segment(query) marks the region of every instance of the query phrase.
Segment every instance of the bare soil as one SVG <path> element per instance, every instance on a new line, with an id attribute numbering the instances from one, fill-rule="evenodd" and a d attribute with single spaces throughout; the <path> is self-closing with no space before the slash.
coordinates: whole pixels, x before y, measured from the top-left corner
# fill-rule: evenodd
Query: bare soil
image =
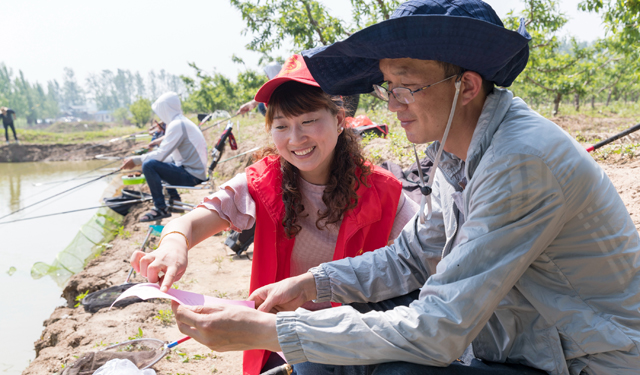
<path id="1" fill-rule="evenodd" d="M 104 143 L 70 144 L 24 144 L 18 145 L 13 143 L 9 145 L 0 146 L 0 162 L 24 162 L 47 161 L 73 161 L 90 160 L 94 159 L 96 155 L 105 154 L 112 156 L 124 156 L 131 150 L 134 144 L 127 141 L 122 142 Z"/>
<path id="2" fill-rule="evenodd" d="M 85 270 L 70 279 L 63 292 L 63 296 L 68 302 L 67 306 L 58 307 L 44 324 L 43 336 L 34 344 L 38 356 L 22 374 L 30 375 L 60 372 L 63 365 L 72 363 L 82 353 L 99 350 L 111 343 L 122 342 L 136 335 L 141 328 L 144 337 L 171 341 L 184 337 L 176 328 L 175 321 L 163 322 L 160 318 L 160 312 L 170 310 L 170 304 L 164 300 L 139 303 L 122 308 L 104 309 L 94 314 L 86 313 L 82 307 L 74 308 L 76 296 L 86 291 L 92 291 L 123 283 L 129 270 L 128 260 L 131 253 L 140 247 L 146 232 L 147 225 L 138 223 L 138 217 L 149 207 L 138 207 L 125 218 L 124 229 L 132 234 L 129 238 L 118 237 L 111 243 L 112 247 L 104 251 L 101 256 L 91 261 Z M 225 235 L 210 238 L 193 248 L 189 255 L 190 267 L 177 286 L 181 289 L 223 298 L 236 299 L 245 299 L 248 295 L 251 262 L 246 256 L 238 257 L 223 245 Z M 178 346 L 168 357 L 154 366 L 158 374 L 241 374 L 241 352 L 214 353 L 192 339 Z M 602 153 L 594 155 L 614 184 L 628 209 L 636 228 L 640 229 L 640 150 L 635 153 L 610 153 L 604 158 Z M 631 125 L 628 119 L 594 124 L 593 119 L 571 117 L 554 119 L 573 136 L 579 131 L 585 143 L 597 138 L 603 139 Z M 220 173 L 225 179 L 242 170 L 248 159 L 246 156 L 221 164 Z M 184 201 L 198 203 L 208 192 L 182 193 Z M 617 141 L 619 145 L 638 143 L 637 135 Z M 241 150 L 225 153 L 223 159 L 251 148 L 254 144 L 244 144 Z M 376 140 L 369 145 L 384 148 L 387 140 Z M 381 155 L 382 160 L 395 158 L 391 152 Z M 412 160 L 396 160 L 400 165 L 407 166 Z M 132 281 L 143 282 L 142 277 L 136 276 Z M 164 225 L 171 219 L 164 219 Z M 152 246 L 158 242 L 154 238 Z"/>

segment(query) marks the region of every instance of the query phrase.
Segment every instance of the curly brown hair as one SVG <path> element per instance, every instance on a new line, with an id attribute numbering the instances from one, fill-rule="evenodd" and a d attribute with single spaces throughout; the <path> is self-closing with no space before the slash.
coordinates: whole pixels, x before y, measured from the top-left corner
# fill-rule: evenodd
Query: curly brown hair
<path id="1" fill-rule="evenodd" d="M 322 199 L 327 208 L 325 212 L 319 212 L 319 216 L 316 222 L 316 226 L 320 231 L 328 225 L 335 225 L 341 221 L 347 211 L 357 206 L 358 200 L 357 191 L 362 184 L 368 187 L 367 178 L 371 173 L 371 168 L 366 162 L 356 133 L 346 127 L 339 136 L 330 169 L 330 178 L 324 190 Z M 266 113 L 266 129 L 269 133 L 276 113 L 288 117 L 297 116 L 310 112 L 326 109 L 336 116 L 343 108 L 343 103 L 340 97 L 333 97 L 327 94 L 319 88 L 293 81 L 289 81 L 279 86 L 272 94 L 269 100 Z M 280 156 L 282 176 L 282 197 L 285 208 L 285 215 L 282 223 L 286 236 L 290 239 L 296 236 L 302 228 L 297 222 L 299 216 L 304 210 L 301 193 L 298 186 L 299 170 Z M 254 156 L 260 158 L 278 153 L 275 147 L 267 147 Z"/>

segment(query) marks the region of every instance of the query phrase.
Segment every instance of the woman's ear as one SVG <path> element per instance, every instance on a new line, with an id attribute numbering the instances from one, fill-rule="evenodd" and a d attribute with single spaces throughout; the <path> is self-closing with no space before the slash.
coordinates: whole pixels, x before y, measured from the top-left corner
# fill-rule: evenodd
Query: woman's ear
<path id="1" fill-rule="evenodd" d="M 346 123 L 345 124 L 346 113 L 344 108 L 340 108 L 336 116 L 337 120 L 338 133 L 341 133 L 343 128 L 345 127 Z"/>

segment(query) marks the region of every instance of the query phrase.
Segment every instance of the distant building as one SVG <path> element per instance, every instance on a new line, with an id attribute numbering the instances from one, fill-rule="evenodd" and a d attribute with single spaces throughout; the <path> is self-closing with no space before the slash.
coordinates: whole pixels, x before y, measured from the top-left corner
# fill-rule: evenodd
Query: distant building
<path id="1" fill-rule="evenodd" d="M 102 110 L 95 113 L 94 114 L 94 120 L 98 122 L 114 122 L 113 111 L 106 110 Z"/>

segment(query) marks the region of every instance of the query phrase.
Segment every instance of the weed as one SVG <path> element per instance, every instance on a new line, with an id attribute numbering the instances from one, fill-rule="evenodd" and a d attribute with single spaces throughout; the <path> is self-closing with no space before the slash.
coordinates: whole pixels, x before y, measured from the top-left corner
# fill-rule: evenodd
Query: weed
<path id="1" fill-rule="evenodd" d="M 103 347 L 108 345 L 101 340 L 99 343 L 95 343 L 93 347 L 94 348 L 99 347 Z"/>
<path id="2" fill-rule="evenodd" d="M 143 332 L 140 326 L 138 329 L 138 331 L 135 335 L 128 338 L 128 340 L 132 340 L 139 339 L 143 338 Z"/>
<path id="3" fill-rule="evenodd" d="M 219 298 L 226 299 L 228 297 L 228 293 L 227 292 L 223 292 L 216 290 L 213 291 L 216 297 Z"/>
<path id="4" fill-rule="evenodd" d="M 222 256 L 217 256 L 214 258 L 214 262 L 217 264 L 218 270 L 219 272 L 222 268 L 222 262 L 223 262 L 225 258 Z"/>
<path id="5" fill-rule="evenodd" d="M 177 290 L 179 289 L 179 285 L 177 282 L 172 284 L 172 288 Z"/>
<path id="6" fill-rule="evenodd" d="M 241 300 L 247 300 L 250 294 L 248 289 L 243 289 L 237 294 L 239 295 Z"/>
<path id="7" fill-rule="evenodd" d="M 169 325 L 173 323 L 174 315 L 173 311 L 170 309 L 166 309 L 168 310 L 159 310 L 157 315 L 152 318 L 159 320 L 164 326 Z"/>
<path id="8" fill-rule="evenodd" d="M 127 230 L 124 230 L 124 226 L 123 225 L 119 225 L 117 229 L 117 236 L 122 237 L 120 238 L 128 239 L 131 237 L 131 233 Z"/>
<path id="9" fill-rule="evenodd" d="M 77 302 L 74 306 L 74 308 L 80 306 L 82 300 L 88 295 L 89 291 L 87 289 L 85 292 L 80 294 L 75 297 L 75 301 L 77 301 Z"/>

